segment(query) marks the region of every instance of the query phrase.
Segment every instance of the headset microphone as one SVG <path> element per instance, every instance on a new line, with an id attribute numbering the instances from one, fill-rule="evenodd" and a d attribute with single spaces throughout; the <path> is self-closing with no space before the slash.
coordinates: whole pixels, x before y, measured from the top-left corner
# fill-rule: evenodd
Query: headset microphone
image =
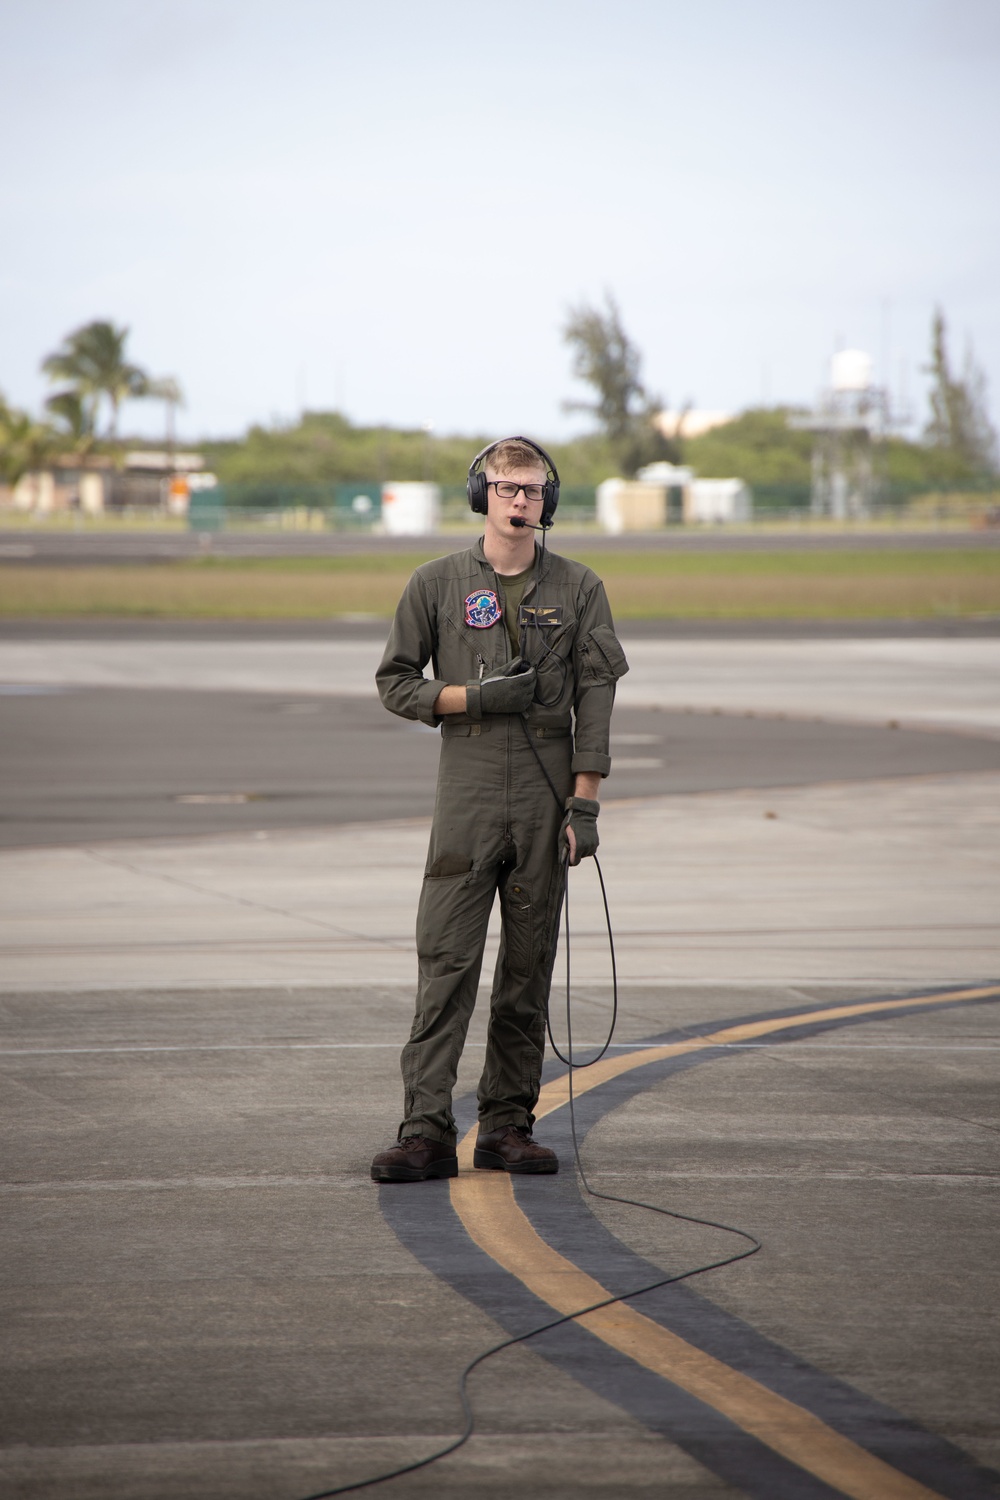
<path id="1" fill-rule="evenodd" d="M 543 531 L 550 529 L 553 524 L 551 520 L 547 522 L 543 521 L 539 526 L 528 522 L 522 518 L 518 517 L 512 517 L 510 523 L 511 527 L 533 529 Z"/>

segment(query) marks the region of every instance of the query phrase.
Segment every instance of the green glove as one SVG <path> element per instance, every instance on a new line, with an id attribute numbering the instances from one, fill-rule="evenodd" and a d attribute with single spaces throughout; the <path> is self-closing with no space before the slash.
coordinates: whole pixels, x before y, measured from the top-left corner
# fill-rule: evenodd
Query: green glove
<path id="1" fill-rule="evenodd" d="M 526 712 L 534 697 L 537 671 L 519 656 L 487 678 L 469 681 L 466 686 L 466 711 L 472 719 L 479 720 L 488 714 L 520 714 Z"/>
<path id="2" fill-rule="evenodd" d="M 576 866 L 584 858 L 593 856 L 599 846 L 599 838 L 597 830 L 597 822 L 600 806 L 598 801 L 580 797 L 571 796 L 565 801 L 566 815 L 560 828 L 560 849 L 568 848 L 567 830 L 572 827 L 576 844 L 576 857 L 570 862 Z"/>

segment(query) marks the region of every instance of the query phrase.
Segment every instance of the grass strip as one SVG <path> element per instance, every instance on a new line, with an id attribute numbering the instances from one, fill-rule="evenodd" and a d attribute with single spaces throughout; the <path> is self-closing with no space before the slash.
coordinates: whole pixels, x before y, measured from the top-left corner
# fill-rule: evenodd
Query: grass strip
<path id="1" fill-rule="evenodd" d="M 580 557 L 604 578 L 617 619 L 937 619 L 1000 614 L 1000 550 L 971 548 L 953 551 L 857 551 L 717 553 L 587 553 Z M 232 619 L 316 619 L 358 614 L 390 616 L 413 568 L 435 554 L 431 550 L 407 555 L 369 554 L 329 558 L 235 559 L 206 558 L 183 562 L 111 566 L 0 565 L 0 614 L 6 617 Z"/>

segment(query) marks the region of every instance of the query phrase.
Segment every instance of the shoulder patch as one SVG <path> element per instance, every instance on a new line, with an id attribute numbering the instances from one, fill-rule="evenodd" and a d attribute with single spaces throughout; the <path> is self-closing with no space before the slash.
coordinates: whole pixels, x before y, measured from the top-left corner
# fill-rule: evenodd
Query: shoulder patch
<path id="1" fill-rule="evenodd" d="M 502 610 L 496 593 L 491 590 L 478 590 L 465 598 L 465 623 L 473 628 L 484 629 L 493 625 L 501 618 Z"/>

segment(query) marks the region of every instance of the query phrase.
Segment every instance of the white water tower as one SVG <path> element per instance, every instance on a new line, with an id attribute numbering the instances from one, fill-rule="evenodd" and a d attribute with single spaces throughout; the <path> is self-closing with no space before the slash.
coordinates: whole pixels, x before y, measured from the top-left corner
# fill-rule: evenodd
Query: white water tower
<path id="1" fill-rule="evenodd" d="M 842 393 L 852 392 L 857 393 L 867 391 L 872 387 L 873 360 L 867 352 L 856 349 L 845 349 L 834 354 L 831 359 L 831 374 L 830 385 L 833 392 Z"/>

